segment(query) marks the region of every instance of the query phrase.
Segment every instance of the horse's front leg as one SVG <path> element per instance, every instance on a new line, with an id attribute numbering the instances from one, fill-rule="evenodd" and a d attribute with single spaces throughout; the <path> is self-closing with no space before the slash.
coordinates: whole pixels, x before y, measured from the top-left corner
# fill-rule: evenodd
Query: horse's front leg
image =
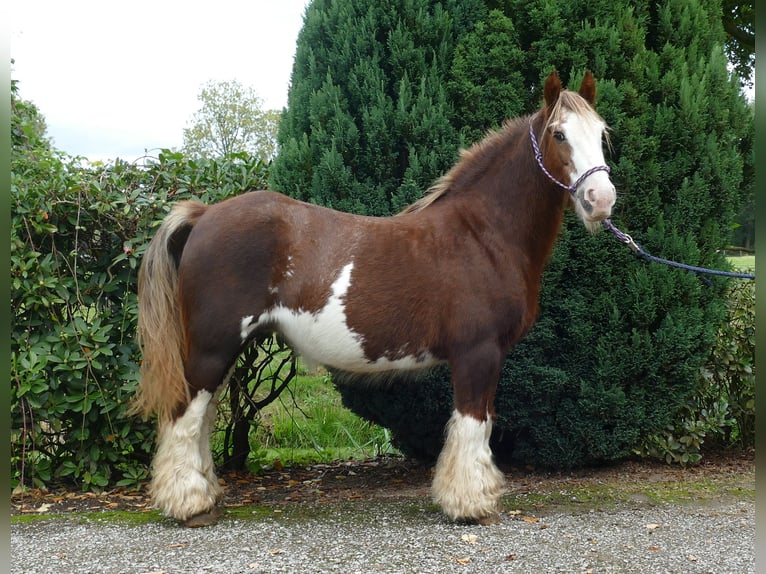
<path id="1" fill-rule="evenodd" d="M 492 344 L 488 343 L 451 363 L 455 409 L 447 425 L 445 442 L 437 462 L 432 487 L 433 498 L 451 519 L 490 524 L 499 521 L 500 498 L 504 491 L 505 477 L 495 465 L 489 443 L 494 415 L 494 398 L 503 359 L 503 352 Z"/>

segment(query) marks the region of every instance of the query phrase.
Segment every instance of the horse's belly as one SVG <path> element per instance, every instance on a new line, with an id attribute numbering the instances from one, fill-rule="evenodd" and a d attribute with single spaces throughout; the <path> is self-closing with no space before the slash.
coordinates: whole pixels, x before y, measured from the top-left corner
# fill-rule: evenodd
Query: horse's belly
<path id="1" fill-rule="evenodd" d="M 364 340 L 363 336 L 349 329 L 343 315 L 329 313 L 327 307 L 318 313 L 296 312 L 286 309 L 275 309 L 271 314 L 276 316 L 277 330 L 282 333 L 295 351 L 310 362 L 349 372 L 367 372 L 371 373 L 398 370 L 409 370 L 425 368 L 437 363 L 427 350 L 412 356 L 393 350 L 380 357 L 372 358 L 366 356 L 363 345 Z"/>
<path id="2" fill-rule="evenodd" d="M 283 335 L 295 352 L 311 363 L 320 364 L 343 371 L 363 373 L 374 373 L 397 370 L 410 370 L 427 368 L 439 362 L 427 349 L 420 349 L 414 354 L 402 350 L 415 348 L 407 341 L 398 341 L 380 357 L 368 357 L 364 350 L 364 336 L 350 329 L 346 318 L 344 297 L 347 290 L 352 266 L 348 265 L 332 286 L 332 294 L 322 308 L 313 312 L 278 305 L 264 312 L 256 320 L 252 315 L 241 319 L 241 335 L 244 342 L 252 331 L 265 326 L 272 326 L 273 330 Z M 378 325 L 376 329 L 385 329 L 385 325 Z"/>

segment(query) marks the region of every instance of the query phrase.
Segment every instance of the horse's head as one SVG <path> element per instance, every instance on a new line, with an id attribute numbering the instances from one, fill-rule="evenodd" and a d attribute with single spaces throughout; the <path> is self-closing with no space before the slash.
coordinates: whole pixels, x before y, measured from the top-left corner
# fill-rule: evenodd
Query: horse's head
<path id="1" fill-rule="evenodd" d="M 560 186 L 569 190 L 577 213 L 589 230 L 595 231 L 602 220 L 609 218 L 616 198 L 616 190 L 609 177 L 609 169 L 606 165 L 603 152 L 603 140 L 606 134 L 606 124 L 593 107 L 596 93 L 595 82 L 591 72 L 587 72 L 578 93 L 563 90 L 559 77 L 554 70 L 547 79 L 544 88 L 545 105 L 541 113 L 544 118 L 544 129 L 538 148 L 534 132 L 529 129 L 535 148 L 538 162 L 545 173 Z"/>

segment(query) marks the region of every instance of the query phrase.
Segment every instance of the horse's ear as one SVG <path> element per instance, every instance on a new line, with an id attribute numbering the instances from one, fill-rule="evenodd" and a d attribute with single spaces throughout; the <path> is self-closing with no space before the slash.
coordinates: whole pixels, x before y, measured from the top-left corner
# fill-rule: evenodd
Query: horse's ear
<path id="1" fill-rule="evenodd" d="M 579 90 L 579 94 L 590 104 L 592 105 L 595 103 L 596 93 L 596 88 L 595 81 L 593 75 L 590 70 L 587 70 L 582 82 Z"/>
<path id="2" fill-rule="evenodd" d="M 562 89 L 562 85 L 556 70 L 553 70 L 546 80 L 544 87 L 544 99 L 546 107 L 552 107 L 556 102 Z"/>

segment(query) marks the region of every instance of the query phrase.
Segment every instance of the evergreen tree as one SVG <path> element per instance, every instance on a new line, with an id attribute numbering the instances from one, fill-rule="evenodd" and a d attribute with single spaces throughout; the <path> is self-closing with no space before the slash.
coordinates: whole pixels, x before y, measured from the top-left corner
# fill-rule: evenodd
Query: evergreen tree
<path id="1" fill-rule="evenodd" d="M 302 198 L 360 212 L 388 213 L 426 187 L 456 142 L 470 143 L 509 116 L 532 112 L 540 105 L 542 80 L 555 67 L 564 81 L 576 87 L 587 68 L 600 80 L 598 109 L 614 131 L 608 158 L 619 195 L 613 220 L 649 252 L 695 265 L 725 267 L 721 249 L 729 239 L 733 218 L 743 197 L 749 192 L 753 117 L 726 65 L 720 0 L 664 0 L 656 4 L 626 0 L 506 0 L 486 3 L 488 10 L 472 9 L 473 19 L 454 16 L 451 2 L 430 11 L 435 23 L 453 21 L 431 37 L 440 40 L 426 50 L 418 19 L 403 10 L 371 8 L 358 15 L 363 2 L 325 2 L 315 1 L 299 41 L 289 106 L 279 139 L 283 147 L 276 186 Z M 704 281 L 691 273 L 639 261 L 605 232 L 590 236 L 575 217 L 568 217 L 544 279 L 538 324 L 508 356 L 496 400 L 495 452 L 501 458 L 562 468 L 623 458 L 647 435 L 665 426 L 694 391 L 722 314 L 723 280 Z M 406 386 L 339 385 L 345 402 L 355 411 L 391 429 L 404 451 L 425 458 L 439 452 L 443 427 L 452 410 L 451 391 L 445 368 Z M 393 84 L 409 95 L 418 62 L 423 63 L 420 84 L 430 96 L 427 131 L 416 135 L 401 118 L 423 93 L 395 99 L 390 91 L 368 89 Z M 385 47 L 408 45 L 410 68 L 383 66 L 399 52 L 374 51 L 381 65 L 343 76 L 341 62 L 367 63 L 355 46 L 374 37 L 386 38 Z M 351 103 L 376 101 L 375 122 L 363 122 L 365 109 Z M 359 169 L 368 163 L 378 165 L 377 171 Z M 423 157 L 435 158 L 427 170 Z"/>
<path id="2" fill-rule="evenodd" d="M 480 0 L 435 2 L 431 0 L 401 0 L 386 2 L 316 0 L 308 7 L 298 41 L 287 106 L 279 130 L 280 151 L 272 167 L 271 186 L 292 196 L 345 211 L 374 215 L 391 215 L 414 201 L 457 158 L 458 132 L 450 123 L 450 107 L 443 81 L 449 70 L 457 38 L 486 12 Z"/>

